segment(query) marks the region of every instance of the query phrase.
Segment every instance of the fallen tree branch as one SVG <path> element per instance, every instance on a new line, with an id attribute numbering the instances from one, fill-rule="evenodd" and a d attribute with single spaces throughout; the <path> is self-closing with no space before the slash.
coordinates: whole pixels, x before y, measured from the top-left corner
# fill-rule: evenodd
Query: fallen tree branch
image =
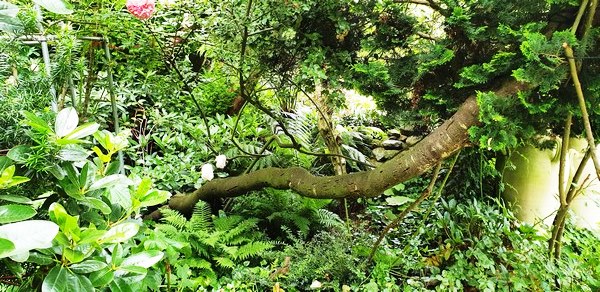
<path id="1" fill-rule="evenodd" d="M 173 196 L 169 202 L 169 208 L 180 211 L 185 214 L 191 214 L 196 201 L 239 196 L 268 187 L 279 189 L 290 189 L 305 197 L 328 199 L 372 197 L 378 196 L 390 187 L 422 174 L 441 161 L 469 144 L 468 128 L 479 124 L 479 111 L 475 94 L 466 99 L 454 115 L 416 145 L 391 159 L 377 168 L 367 171 L 336 176 L 319 177 L 313 175 L 305 169 L 296 167 L 283 169 L 279 168 L 267 168 L 239 176 L 213 180 L 208 182 L 191 194 Z M 510 79 L 493 92 L 500 97 L 505 97 L 514 95 L 520 91 L 529 89 L 533 86 Z"/>

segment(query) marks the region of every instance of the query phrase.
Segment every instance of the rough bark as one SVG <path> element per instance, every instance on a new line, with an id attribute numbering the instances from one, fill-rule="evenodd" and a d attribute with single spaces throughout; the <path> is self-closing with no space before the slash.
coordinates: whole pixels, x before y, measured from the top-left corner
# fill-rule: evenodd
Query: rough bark
<path id="1" fill-rule="evenodd" d="M 240 176 L 214 180 L 205 184 L 199 189 L 188 195 L 174 196 L 169 203 L 170 208 L 189 214 L 198 200 L 207 200 L 217 198 L 234 197 L 267 187 L 279 189 L 291 189 L 303 196 L 314 198 L 329 199 L 369 197 L 376 197 L 392 186 L 422 174 L 443 159 L 469 144 L 468 128 L 479 124 L 478 115 L 479 113 L 475 95 L 467 98 L 454 115 L 416 145 L 373 170 L 330 177 L 319 177 L 311 174 L 303 168 L 266 168 Z M 512 80 L 504 82 L 494 93 L 500 97 L 505 97 L 513 95 L 519 91 L 529 89 L 531 86 Z"/>

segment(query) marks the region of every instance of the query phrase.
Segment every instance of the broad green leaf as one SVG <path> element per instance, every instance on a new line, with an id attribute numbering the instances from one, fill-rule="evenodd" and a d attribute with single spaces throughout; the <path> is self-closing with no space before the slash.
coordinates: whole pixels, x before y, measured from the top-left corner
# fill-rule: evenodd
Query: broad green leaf
<path id="1" fill-rule="evenodd" d="M 408 197 L 402 196 L 393 196 L 385 199 L 388 205 L 394 206 L 398 206 L 406 204 L 408 202 L 412 202 L 415 200 Z"/>
<path id="2" fill-rule="evenodd" d="M 83 138 L 88 136 L 91 135 L 97 131 L 98 131 L 99 125 L 99 124 L 92 122 L 90 122 L 82 125 L 76 128 L 65 137 L 65 139 L 72 140 Z"/>
<path id="3" fill-rule="evenodd" d="M 88 188 L 92 183 L 95 177 L 95 172 L 96 174 L 97 169 L 93 163 L 88 161 L 83 167 L 81 170 L 79 180 L 79 185 L 83 188 Z"/>
<path id="4" fill-rule="evenodd" d="M 125 176 L 121 174 L 113 174 L 115 175 L 110 175 L 98 180 L 92 184 L 88 190 L 89 191 L 97 190 L 99 189 L 112 187 L 118 184 L 131 185 L 132 183 L 130 179 Z"/>
<path id="5" fill-rule="evenodd" d="M 139 199 L 140 201 L 140 207 L 145 207 L 157 205 L 162 203 L 169 199 L 171 196 L 170 192 L 159 190 L 152 190 L 141 198 Z"/>
<path id="6" fill-rule="evenodd" d="M 7 157 L 16 162 L 21 163 L 25 163 L 28 157 L 31 152 L 31 148 L 28 146 L 23 145 L 19 145 L 19 146 L 14 147 L 7 152 Z"/>
<path id="7" fill-rule="evenodd" d="M 52 132 L 52 130 L 48 124 L 44 120 L 40 118 L 36 115 L 30 112 L 24 110 L 23 114 L 25 117 L 25 124 L 29 125 L 31 127 L 41 133 L 48 133 Z"/>
<path id="8" fill-rule="evenodd" d="M 70 268 L 73 272 L 81 274 L 85 274 L 89 273 L 96 272 L 108 266 L 107 264 L 101 261 L 95 260 L 87 260 L 80 263 L 76 264 L 70 266 Z"/>
<path id="9" fill-rule="evenodd" d="M 86 256 L 82 251 L 75 249 L 67 248 L 63 248 L 63 255 L 69 262 L 74 263 L 78 263 L 82 261 L 86 258 Z"/>
<path id="10" fill-rule="evenodd" d="M 79 240 L 81 231 L 78 222 L 78 217 L 73 216 L 69 215 L 62 205 L 58 203 L 52 203 L 49 209 L 49 213 L 50 219 L 54 222 L 59 226 L 61 231 L 66 235 L 76 240 Z"/>
<path id="11" fill-rule="evenodd" d="M 0 174 L 5 169 L 11 165 L 12 165 L 12 162 L 8 157 L 4 156 L 0 156 Z"/>
<path id="12" fill-rule="evenodd" d="M 127 210 L 131 208 L 133 203 L 132 202 L 130 191 L 127 185 L 119 184 L 110 188 L 106 195 L 109 201 L 113 204 L 117 204 L 123 208 Z"/>
<path id="13" fill-rule="evenodd" d="M 57 164 L 55 164 L 50 168 L 48 170 L 55 178 L 62 181 L 67 174 L 65 170 L 59 165 Z"/>
<path id="14" fill-rule="evenodd" d="M 0 238 L 0 258 L 3 258 L 9 255 L 9 253 L 15 250 L 15 246 L 10 240 L 2 238 Z"/>
<path id="15" fill-rule="evenodd" d="M 14 195 L 0 195 L 0 200 L 9 201 L 9 202 L 25 204 L 31 204 L 32 202 L 33 201 L 29 198 L 24 196 Z"/>
<path id="16" fill-rule="evenodd" d="M 28 182 L 30 179 L 26 177 L 19 176 L 15 176 L 6 182 L 2 182 L 0 179 L 0 189 L 5 188 L 9 188 L 17 185 L 23 183 Z"/>
<path id="17" fill-rule="evenodd" d="M 104 286 L 113 281 L 114 277 L 114 271 L 108 267 L 106 267 L 99 270 L 100 271 L 92 272 L 89 276 L 89 278 L 92 283 L 94 287 L 99 287 Z"/>
<path id="18" fill-rule="evenodd" d="M 88 158 L 87 157 L 92 153 L 77 145 L 73 145 L 73 146 L 66 148 L 61 149 L 58 153 L 58 158 L 64 161 L 78 162 L 86 160 Z"/>
<path id="19" fill-rule="evenodd" d="M 93 135 L 94 137 L 100 144 L 105 150 L 109 151 L 114 148 L 112 143 L 111 140 L 112 140 L 113 134 L 108 131 L 104 130 L 96 132 Z"/>
<path id="20" fill-rule="evenodd" d="M 39 5 L 43 7 L 49 11 L 58 14 L 69 14 L 73 13 L 73 11 L 70 4 L 62 0 L 33 0 L 34 3 Z"/>
<path id="21" fill-rule="evenodd" d="M 140 198 L 147 193 L 151 189 L 152 185 L 152 181 L 150 178 L 146 177 L 144 177 L 138 185 L 136 190 L 135 193 L 136 198 Z"/>
<path id="22" fill-rule="evenodd" d="M 74 131 L 77 126 L 78 122 L 79 122 L 78 115 L 75 109 L 71 107 L 67 107 L 60 111 L 57 115 L 55 123 L 55 132 L 56 136 L 60 138 L 64 137 Z M 38 4 L 43 5 L 36 2 L 46 2 L 47 0 L 43 1 L 39 0 L 33 0 Z"/>
<path id="23" fill-rule="evenodd" d="M 115 271 L 115 276 L 121 276 L 128 273 L 139 274 L 144 275 L 147 273 L 147 269 L 143 267 L 137 266 L 122 266 L 122 267 Z"/>
<path id="24" fill-rule="evenodd" d="M 30 251 L 29 257 L 26 261 L 37 264 L 42 266 L 49 265 L 53 263 L 54 263 L 54 258 L 49 255 L 43 254 L 39 252 L 32 251 L 31 253 Z"/>
<path id="25" fill-rule="evenodd" d="M 4 169 L 0 174 L 0 180 L 4 180 L 8 181 L 9 180 L 13 177 L 15 171 L 15 167 L 16 166 L 12 165 Z"/>
<path id="26" fill-rule="evenodd" d="M 15 245 L 15 249 L 7 254 L 3 254 L 2 257 L 10 257 L 14 259 L 18 256 L 18 259 L 23 261 L 27 259 L 29 250 L 48 248 L 52 246 L 52 241 L 59 231 L 58 225 L 50 221 L 38 220 L 30 220 L 0 226 L 0 237 L 11 241 Z M 24 254 L 25 258 L 23 259 Z"/>
<path id="27" fill-rule="evenodd" d="M 109 287 L 111 292 L 133 292 L 133 291 L 129 283 L 123 279 L 121 278 L 117 278 L 112 282 L 110 283 Z"/>
<path id="28" fill-rule="evenodd" d="M 32 207 L 23 205 L 2 205 L 0 208 L 0 224 L 10 223 L 15 222 L 22 221 L 30 218 L 34 216 L 37 212 Z"/>
<path id="29" fill-rule="evenodd" d="M 114 226 L 105 233 L 98 241 L 102 243 L 117 243 L 124 242 L 128 240 L 137 234 L 139 230 L 139 224 L 131 222 L 125 222 Z"/>
<path id="30" fill-rule="evenodd" d="M 81 232 L 80 236 L 80 240 L 78 243 L 81 245 L 95 242 L 107 232 L 104 230 L 98 230 L 94 228 L 96 227 L 89 227 Z"/>
<path id="31" fill-rule="evenodd" d="M 163 258 L 164 254 L 163 252 L 156 250 L 149 250 L 132 255 L 128 257 L 122 262 L 121 267 L 132 266 L 136 266 L 145 268 L 149 268 L 158 262 Z"/>
<path id="32" fill-rule="evenodd" d="M 53 268 L 48 274 L 44 280 L 42 284 L 42 292 L 52 292 L 75 291 L 79 292 L 82 291 L 86 292 L 88 291 L 93 292 L 94 290 L 93 286 L 90 280 L 83 276 L 74 274 L 66 268 L 60 265 Z"/>
<path id="33" fill-rule="evenodd" d="M 92 150 L 104 164 L 110 161 L 112 156 L 112 154 L 110 153 L 104 154 L 100 148 L 96 146 L 95 145 L 92 149 Z"/>
<path id="34" fill-rule="evenodd" d="M 112 211 L 111 207 L 100 199 L 91 197 L 86 197 L 79 203 L 81 203 L 92 208 L 100 210 L 103 214 L 107 215 L 111 213 Z"/>

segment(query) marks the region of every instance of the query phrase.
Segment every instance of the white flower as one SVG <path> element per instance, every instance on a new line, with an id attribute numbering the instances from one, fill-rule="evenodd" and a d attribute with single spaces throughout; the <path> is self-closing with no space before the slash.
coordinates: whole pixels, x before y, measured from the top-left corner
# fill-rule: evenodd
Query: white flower
<path id="1" fill-rule="evenodd" d="M 204 180 L 209 181 L 213 179 L 214 177 L 214 169 L 212 165 L 213 164 L 204 164 L 201 169 L 201 176 Z"/>
<path id="2" fill-rule="evenodd" d="M 226 166 L 227 162 L 227 157 L 224 155 L 218 155 L 215 160 L 216 160 L 216 167 L 220 169 L 222 169 Z"/>
<path id="3" fill-rule="evenodd" d="M 317 289 L 322 287 L 321 281 L 320 283 L 318 280 L 315 280 L 311 283 L 310 288 L 313 289 Z"/>

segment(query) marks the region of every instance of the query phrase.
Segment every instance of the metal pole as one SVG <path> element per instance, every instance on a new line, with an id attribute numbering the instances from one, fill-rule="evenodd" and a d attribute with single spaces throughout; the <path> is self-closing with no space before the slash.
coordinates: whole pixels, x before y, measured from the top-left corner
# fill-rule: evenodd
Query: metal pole
<path id="1" fill-rule="evenodd" d="M 108 40 L 106 37 L 103 42 L 104 51 L 105 53 L 105 57 L 107 61 L 107 66 L 108 84 L 111 101 L 113 116 L 114 130 L 115 134 L 119 134 L 119 122 L 116 101 L 116 97 L 115 93 L 113 77 L 112 72 L 112 64 L 111 57 L 108 44 Z M 120 149 L 118 152 L 118 157 L 120 164 L 120 173 L 124 173 L 124 159 L 123 154 Z"/>

